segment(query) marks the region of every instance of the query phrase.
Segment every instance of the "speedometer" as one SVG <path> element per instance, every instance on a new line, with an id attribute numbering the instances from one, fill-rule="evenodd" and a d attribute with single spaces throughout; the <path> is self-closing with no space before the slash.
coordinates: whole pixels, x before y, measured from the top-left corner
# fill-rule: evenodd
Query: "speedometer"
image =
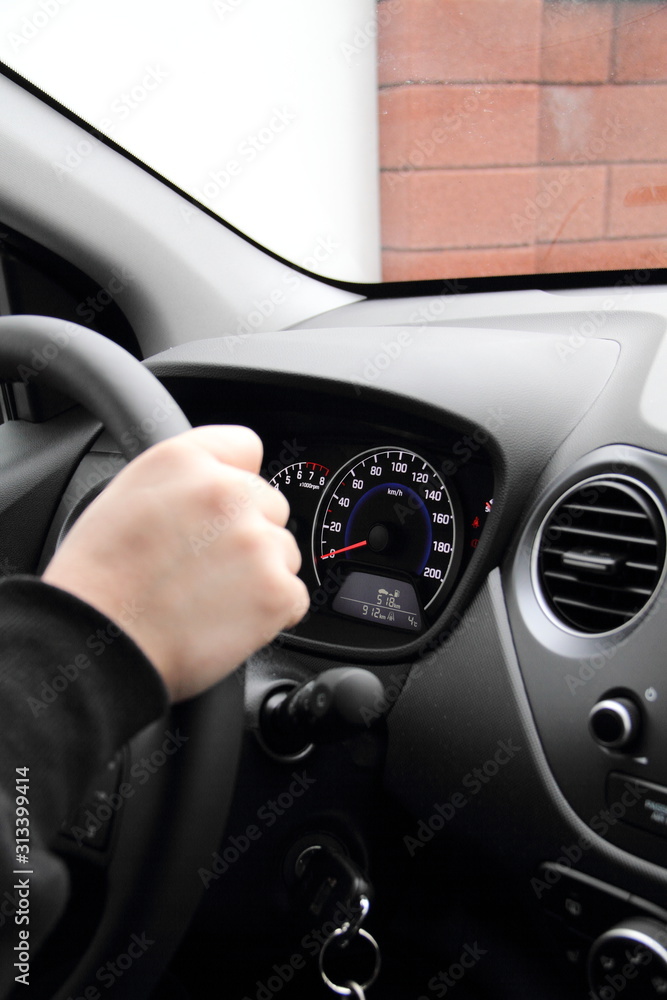
<path id="1" fill-rule="evenodd" d="M 426 609 L 435 604 L 452 582 L 459 559 L 459 533 L 453 499 L 436 469 L 417 453 L 398 447 L 365 452 L 355 457 L 333 476 L 333 484 L 322 499 L 313 532 L 313 555 L 315 571 L 321 584 L 337 570 L 342 583 L 355 571 L 355 580 L 340 592 L 350 604 L 344 608 L 339 600 L 337 610 L 362 618 L 371 615 L 375 620 L 400 627 L 417 629 L 422 626 L 418 608 Z"/>

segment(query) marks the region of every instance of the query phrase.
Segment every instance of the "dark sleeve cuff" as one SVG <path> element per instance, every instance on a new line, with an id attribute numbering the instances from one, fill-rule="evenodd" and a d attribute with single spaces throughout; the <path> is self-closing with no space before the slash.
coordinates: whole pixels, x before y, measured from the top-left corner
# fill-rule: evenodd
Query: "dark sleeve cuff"
<path id="1" fill-rule="evenodd" d="M 0 756 L 0 787 L 13 786 L 16 767 L 30 767 L 34 820 L 45 838 L 51 837 L 66 814 L 79 802 L 94 775 L 130 737 L 168 710 L 168 696 L 161 678 L 139 647 L 114 623 L 80 599 L 35 577 L 16 577 L 0 582 L 0 709 L 3 718 L 2 749 Z"/>

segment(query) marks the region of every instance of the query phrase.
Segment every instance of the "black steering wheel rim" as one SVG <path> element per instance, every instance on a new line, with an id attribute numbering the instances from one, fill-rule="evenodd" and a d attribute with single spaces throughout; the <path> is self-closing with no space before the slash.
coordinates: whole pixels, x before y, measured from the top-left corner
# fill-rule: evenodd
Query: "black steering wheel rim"
<path id="1" fill-rule="evenodd" d="M 168 718 L 156 721 L 131 741 L 128 753 L 132 762 L 159 750 L 167 731 L 179 733 L 182 749 L 114 816 L 113 849 L 107 871 L 105 902 L 100 919 L 81 956 L 52 1000 L 82 995 L 87 987 L 98 985 L 97 970 L 126 950 L 131 933 L 145 934 L 153 942 L 142 957 L 113 986 L 105 986 L 105 996 L 144 999 L 159 980 L 183 936 L 204 889 L 198 870 L 208 866 L 224 829 L 232 795 L 243 730 L 243 688 L 233 675 L 204 695 L 173 708 Z M 191 427 L 173 398 L 145 367 L 122 348 L 78 324 L 42 316 L 0 317 L 0 380 L 47 385 L 79 403 L 101 421 L 129 460 L 153 445 Z"/>

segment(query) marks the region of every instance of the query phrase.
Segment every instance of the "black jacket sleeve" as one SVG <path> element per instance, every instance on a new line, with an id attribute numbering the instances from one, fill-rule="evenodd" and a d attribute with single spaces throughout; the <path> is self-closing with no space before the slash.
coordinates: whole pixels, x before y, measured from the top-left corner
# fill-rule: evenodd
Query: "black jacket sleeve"
<path id="1" fill-rule="evenodd" d="M 60 916 L 69 897 L 67 867 L 48 848 L 61 823 L 76 807 L 97 772 L 129 738 L 166 711 L 169 699 L 160 676 L 133 641 L 113 623 L 83 601 L 34 577 L 17 577 L 0 582 L 0 998 L 5 996 L 21 973 L 20 946 L 32 956 Z"/>

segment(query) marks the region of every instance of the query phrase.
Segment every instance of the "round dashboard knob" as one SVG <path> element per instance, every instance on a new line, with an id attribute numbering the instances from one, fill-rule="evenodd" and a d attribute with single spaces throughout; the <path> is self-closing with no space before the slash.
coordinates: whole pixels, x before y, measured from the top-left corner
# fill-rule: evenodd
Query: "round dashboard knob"
<path id="1" fill-rule="evenodd" d="M 621 995 L 628 1000 L 640 1000 L 667 995 L 667 925 L 649 917 L 633 917 L 618 924 L 600 936 L 593 944 L 589 955 L 588 968 L 589 984 L 595 997 L 613 997 Z"/>
<path id="2" fill-rule="evenodd" d="M 628 747 L 638 736 L 640 725 L 640 715 L 639 710 L 634 702 L 628 698 L 622 697 L 613 697 L 598 702 L 590 711 L 588 721 L 589 729 L 595 741 L 604 747 L 611 749 L 622 749 Z"/>

